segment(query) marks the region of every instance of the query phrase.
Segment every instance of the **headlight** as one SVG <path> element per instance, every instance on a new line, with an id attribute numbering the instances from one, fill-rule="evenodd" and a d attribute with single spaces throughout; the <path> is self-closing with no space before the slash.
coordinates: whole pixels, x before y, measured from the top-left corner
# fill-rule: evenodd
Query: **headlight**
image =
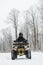
<path id="1" fill-rule="evenodd" d="M 24 47 L 27 48 L 27 46 Z"/>
<path id="2" fill-rule="evenodd" d="M 25 46 L 25 48 L 29 48 L 29 46 Z"/>
<path id="3" fill-rule="evenodd" d="M 17 46 L 13 46 L 13 48 L 17 49 Z"/>
<path id="4" fill-rule="evenodd" d="M 17 46 L 15 46 L 15 49 L 17 49 Z"/>

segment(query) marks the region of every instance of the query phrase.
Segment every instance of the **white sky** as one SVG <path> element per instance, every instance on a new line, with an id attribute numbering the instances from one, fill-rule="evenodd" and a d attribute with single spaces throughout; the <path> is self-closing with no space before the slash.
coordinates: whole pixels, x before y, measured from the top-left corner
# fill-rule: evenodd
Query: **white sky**
<path id="1" fill-rule="evenodd" d="M 0 29 L 5 28 L 7 26 L 4 22 L 6 19 L 10 11 L 14 8 L 15 8 L 21 11 L 22 12 L 24 10 L 26 10 L 30 8 L 30 6 L 34 6 L 38 4 L 39 2 L 39 0 L 0 0 Z"/>

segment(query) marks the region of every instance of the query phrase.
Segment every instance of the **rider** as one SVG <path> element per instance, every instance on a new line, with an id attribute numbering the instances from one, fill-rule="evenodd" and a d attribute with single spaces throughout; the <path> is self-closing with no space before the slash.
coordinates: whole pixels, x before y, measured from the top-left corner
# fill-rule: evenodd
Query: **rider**
<path id="1" fill-rule="evenodd" d="M 13 42 L 25 42 L 26 44 L 27 40 L 23 37 L 23 33 L 19 33 L 19 37 Z"/>

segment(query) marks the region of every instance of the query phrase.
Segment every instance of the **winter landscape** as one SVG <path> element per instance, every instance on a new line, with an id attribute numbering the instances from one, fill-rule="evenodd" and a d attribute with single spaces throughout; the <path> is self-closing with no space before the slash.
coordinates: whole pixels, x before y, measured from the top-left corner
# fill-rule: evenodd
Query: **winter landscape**
<path id="1" fill-rule="evenodd" d="M 43 65 L 43 0 L 0 0 L 0 65 L 13 65 L 11 64 L 16 65 L 21 65 L 19 64 L 24 65 Z M 25 55 L 20 57 L 19 55 L 18 58 L 14 60 L 11 60 L 11 50 L 14 39 L 15 41 L 18 37 L 20 32 L 22 32 L 25 39 L 27 39 L 29 44 L 30 44 L 31 52 L 32 59 L 31 57 L 31 59 L 27 59 L 25 56 Z"/>
<path id="2" fill-rule="evenodd" d="M 11 53 L 0 53 L 0 65 L 13 65 L 11 64 L 16 65 L 43 65 L 43 52 L 32 52 L 32 58 L 30 59 L 26 59 L 25 56 L 20 57 L 19 55 L 18 58 L 14 60 L 11 60 Z"/>

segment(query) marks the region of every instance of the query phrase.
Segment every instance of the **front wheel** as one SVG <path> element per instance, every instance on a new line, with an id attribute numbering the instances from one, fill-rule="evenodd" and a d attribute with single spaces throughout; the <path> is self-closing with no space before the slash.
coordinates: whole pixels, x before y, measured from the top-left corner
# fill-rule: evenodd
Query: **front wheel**
<path id="1" fill-rule="evenodd" d="M 31 50 L 27 50 L 29 51 L 26 51 L 26 58 L 31 59 Z"/>
<path id="2" fill-rule="evenodd" d="M 11 52 L 11 59 L 13 60 L 17 58 L 17 52 L 13 50 Z"/>

